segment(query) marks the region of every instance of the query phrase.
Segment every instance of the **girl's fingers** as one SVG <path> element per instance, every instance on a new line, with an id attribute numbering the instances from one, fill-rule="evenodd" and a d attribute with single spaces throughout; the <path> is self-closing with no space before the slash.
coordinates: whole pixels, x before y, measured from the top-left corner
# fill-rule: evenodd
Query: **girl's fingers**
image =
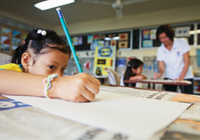
<path id="1" fill-rule="evenodd" d="M 84 92 L 82 92 L 82 96 L 86 99 L 85 100 L 89 101 L 93 101 L 95 98 L 95 94 L 94 93 L 90 91 L 85 87 Z M 96 94 L 97 94 L 97 93 L 96 92 Z"/>
<path id="2" fill-rule="evenodd" d="M 95 78 L 89 75 L 89 80 L 93 83 L 99 87 L 100 87 L 101 84 L 98 79 Z"/>
<path id="3" fill-rule="evenodd" d="M 81 94 L 78 95 L 77 94 L 75 98 L 71 98 L 70 101 L 75 102 L 85 102 L 92 101 L 86 98 Z M 85 94 L 85 91 L 84 92 Z"/>

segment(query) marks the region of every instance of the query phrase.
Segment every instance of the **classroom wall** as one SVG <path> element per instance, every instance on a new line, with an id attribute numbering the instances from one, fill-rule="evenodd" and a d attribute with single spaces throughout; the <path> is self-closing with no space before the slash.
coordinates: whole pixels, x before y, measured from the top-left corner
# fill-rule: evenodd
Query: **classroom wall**
<path id="1" fill-rule="evenodd" d="M 117 51 L 116 57 L 137 57 L 139 59 L 143 60 L 143 57 L 148 56 L 156 56 L 157 54 L 157 48 L 153 48 L 151 49 L 143 49 L 129 50 Z M 78 57 L 83 58 L 94 58 L 94 55 L 92 51 L 78 51 L 77 53 Z M 198 46 L 196 47 L 191 47 L 190 54 L 190 56 L 196 56 L 196 49 L 198 48 L 199 50 L 200 46 Z"/>
<path id="2" fill-rule="evenodd" d="M 164 10 L 150 13 L 131 16 L 127 16 L 122 19 L 118 19 L 116 18 L 100 20 L 84 22 L 81 23 L 71 24 L 68 25 L 69 31 L 71 35 L 84 34 L 97 32 L 101 32 L 117 30 L 130 29 L 145 27 L 158 26 L 161 24 L 170 23 L 170 24 L 181 23 L 187 22 L 200 21 L 200 15 L 199 17 L 200 9 L 200 5 L 195 5 L 197 6 L 190 6 L 186 7 L 167 10 Z M 134 56 L 142 60 L 144 56 L 156 56 L 157 50 L 157 48 L 154 48 L 150 49 L 145 49 L 129 50 L 117 51 L 117 57 L 127 57 Z M 90 51 L 89 51 L 87 56 L 85 51 L 81 52 L 77 52 L 78 56 L 82 58 L 88 57 L 89 58 L 94 57 Z M 61 35 L 65 35 L 61 26 L 59 26 L 54 28 L 57 32 L 57 33 Z M 196 48 L 192 47 L 191 52 L 190 50 L 190 55 L 195 56 L 196 54 Z"/>
<path id="3" fill-rule="evenodd" d="M 116 18 L 100 20 L 84 22 L 81 23 L 71 24 L 68 25 L 69 31 L 71 35 L 82 34 L 97 32 L 109 31 L 126 29 L 139 28 L 144 27 L 157 26 L 161 24 L 170 23 L 170 24 L 175 23 L 180 23 L 194 21 L 199 21 L 200 19 L 199 12 L 200 14 L 200 5 L 195 5 L 197 6 L 191 6 L 180 8 L 173 9 L 160 11 L 144 14 L 137 15 L 131 16 L 127 16 L 122 19 L 118 19 Z M 55 29 L 59 35 L 65 35 L 61 26 L 57 26 L 59 27 L 54 27 L 54 31 Z"/>

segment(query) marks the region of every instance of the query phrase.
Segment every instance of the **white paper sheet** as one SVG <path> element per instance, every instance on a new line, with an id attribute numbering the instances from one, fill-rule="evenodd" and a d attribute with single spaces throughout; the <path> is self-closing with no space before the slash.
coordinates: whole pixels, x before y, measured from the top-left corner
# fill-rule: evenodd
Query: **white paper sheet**
<path id="1" fill-rule="evenodd" d="M 125 95 L 117 94 L 105 91 L 100 91 L 96 98 L 93 102 L 83 103 L 74 103 L 58 99 L 47 99 L 38 97 L 16 96 L 6 96 L 8 97 L 31 105 L 56 115 L 79 122 L 85 124 L 95 127 L 121 133 L 126 134 L 133 138 L 138 139 L 149 139 L 153 136 L 158 132 L 167 126 L 180 116 L 181 114 L 190 104 L 165 101 L 154 100 L 141 98 L 133 97 Z"/>

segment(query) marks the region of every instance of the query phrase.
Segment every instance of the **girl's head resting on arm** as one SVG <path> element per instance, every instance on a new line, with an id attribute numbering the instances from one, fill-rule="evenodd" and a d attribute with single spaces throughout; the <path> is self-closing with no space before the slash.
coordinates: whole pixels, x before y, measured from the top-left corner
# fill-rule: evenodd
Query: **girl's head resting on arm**
<path id="1" fill-rule="evenodd" d="M 59 36 L 57 34 L 55 31 L 49 30 L 35 29 L 31 31 L 30 31 L 25 40 L 25 44 L 22 45 L 17 48 L 14 53 L 11 62 L 14 63 L 18 64 L 22 64 L 23 70 L 24 72 L 41 75 L 48 75 L 54 73 L 58 74 L 59 76 L 63 76 L 64 72 L 64 69 L 67 67 L 69 59 L 71 54 L 70 49 L 66 44 L 64 40 Z"/>
<path id="2" fill-rule="evenodd" d="M 127 68 L 127 71 L 131 71 L 129 72 L 132 73 L 134 75 L 138 75 L 142 74 L 143 65 L 144 63 L 140 60 L 136 58 L 132 59 L 128 62 Z"/>
<path id="3" fill-rule="evenodd" d="M 133 58 L 135 59 L 132 59 L 128 62 L 126 70 L 124 76 L 124 80 L 130 80 L 128 79 L 132 76 L 141 75 L 142 73 L 143 65 L 144 63 L 138 59 L 137 58 Z M 128 84 L 126 85 L 125 83 L 126 87 Z"/>

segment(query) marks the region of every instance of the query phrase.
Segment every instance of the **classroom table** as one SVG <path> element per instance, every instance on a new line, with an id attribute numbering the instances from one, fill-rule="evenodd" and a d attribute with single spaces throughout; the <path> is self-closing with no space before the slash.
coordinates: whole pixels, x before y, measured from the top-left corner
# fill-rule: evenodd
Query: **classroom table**
<path id="1" fill-rule="evenodd" d="M 0 130 L 1 134 L 0 139 L 7 139 L 11 140 L 18 139 L 40 139 L 44 140 L 48 139 L 54 139 L 85 140 L 133 140 L 129 136 L 119 133 L 115 133 L 105 130 L 94 127 L 89 126 L 76 122 L 57 116 L 53 115 L 49 113 L 32 106 L 16 101 L 0 95 L 0 123 L 1 121 Z M 200 111 L 196 110 L 197 120 L 189 116 L 187 120 L 180 117 L 175 120 L 169 127 L 165 128 L 160 132 L 158 134 L 155 138 L 157 140 L 200 140 L 200 125 L 199 121 L 200 115 Z M 196 109 L 200 109 L 200 96 L 184 95 L 187 97 L 183 98 L 184 94 L 174 93 L 182 96 L 179 99 L 175 98 L 174 101 L 183 102 L 193 102 L 192 106 L 199 107 Z M 115 88 L 120 86 L 107 86 L 110 88 Z M 131 87 L 119 87 L 123 90 Z M 144 89 L 147 91 L 157 91 L 155 90 L 150 90 Z M 160 95 L 162 91 L 156 93 Z M 137 89 L 136 87 L 131 89 Z M 121 91 L 118 90 L 119 94 Z M 182 130 L 180 129 L 185 128 Z"/>
<path id="2" fill-rule="evenodd" d="M 186 86 L 191 84 L 191 82 L 189 81 L 180 81 L 166 80 L 158 80 L 146 79 L 144 80 L 125 80 L 124 83 L 147 83 L 148 84 L 148 88 L 149 90 L 151 86 L 149 85 L 152 84 L 153 84 L 153 89 L 155 89 L 155 84 L 171 85 L 181 85 Z"/>

